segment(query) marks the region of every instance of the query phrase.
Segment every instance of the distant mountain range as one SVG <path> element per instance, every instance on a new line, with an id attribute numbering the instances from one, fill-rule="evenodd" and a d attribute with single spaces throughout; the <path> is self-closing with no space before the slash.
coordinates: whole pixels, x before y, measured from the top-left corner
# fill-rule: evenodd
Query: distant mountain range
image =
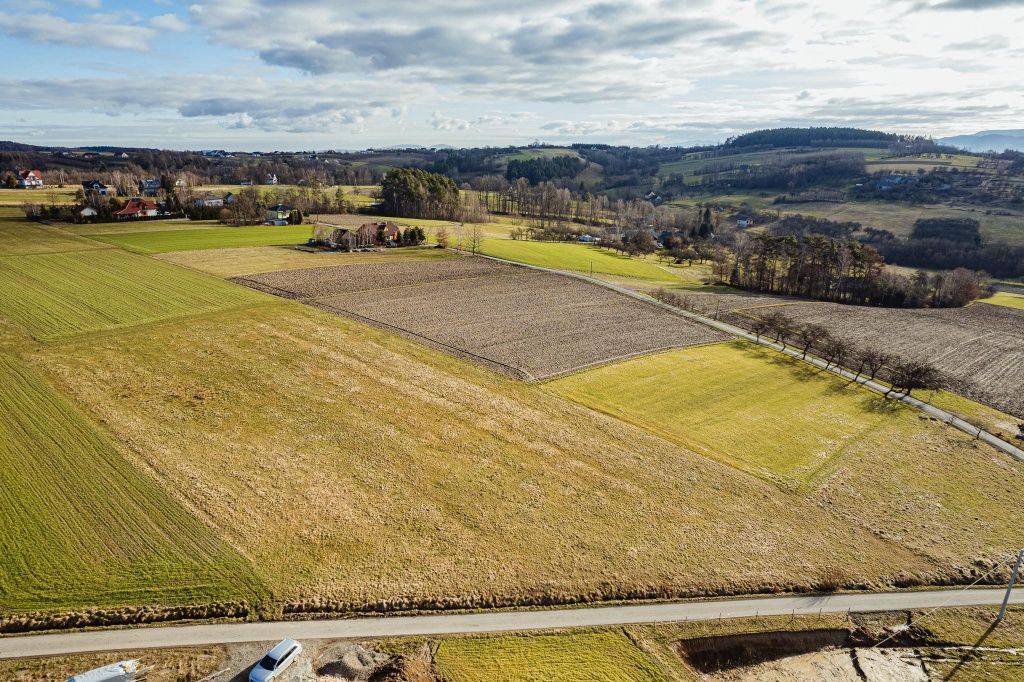
<path id="1" fill-rule="evenodd" d="M 1024 129 L 1017 129 L 1013 130 L 1000 130 L 984 131 L 970 135 L 963 135 L 936 139 L 937 143 L 964 149 L 975 152 L 995 151 L 999 152 L 1009 149 L 1020 151 L 1024 151 Z"/>

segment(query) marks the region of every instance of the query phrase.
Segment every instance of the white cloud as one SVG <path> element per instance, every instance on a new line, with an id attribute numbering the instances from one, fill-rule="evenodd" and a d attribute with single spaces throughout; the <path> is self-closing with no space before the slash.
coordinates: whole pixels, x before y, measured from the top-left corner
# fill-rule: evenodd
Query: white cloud
<path id="1" fill-rule="evenodd" d="M 1024 55 L 1024 0 L 869 0 L 869 4 L 783 0 L 531 0 L 498 4 L 476 0 L 391 0 L 386 3 L 354 3 L 329 0 L 193 0 L 186 22 L 178 9 L 147 18 L 145 9 L 118 12 L 119 22 L 81 15 L 63 3 L 28 0 L 20 4 L 1 1 L 0 22 L 0 31 L 26 41 L 80 47 L 83 58 L 73 64 L 73 74 L 109 74 L 111 60 L 90 53 L 92 46 L 144 50 L 158 36 L 160 49 L 139 57 L 157 88 L 130 88 L 130 77 L 62 79 L 66 74 L 53 64 L 33 82 L 8 74 L 3 99 L 15 106 L 54 112 L 86 111 L 174 117 L 186 129 L 207 126 L 225 135 L 262 135 L 284 140 L 289 135 L 371 134 L 384 142 L 474 144 L 520 142 L 544 136 L 639 144 L 719 140 L 746 129 L 789 124 L 851 124 L 938 135 L 995 127 L 1017 127 L 1024 104 L 1017 64 Z M 162 60 L 163 49 L 183 39 L 187 30 L 189 43 L 206 38 L 212 47 Z M 48 49 L 29 45 L 27 59 Z M 96 9 L 98 0 L 76 0 Z"/>
<path id="2" fill-rule="evenodd" d="M 7 13 L 0 13 L 0 33 L 36 42 L 86 47 L 102 47 L 143 51 L 148 49 L 150 41 L 156 33 L 152 29 L 146 27 L 123 25 L 113 25 L 104 21 L 73 22 L 53 14 L 40 14 L 18 15 Z"/>
<path id="3" fill-rule="evenodd" d="M 154 16 L 149 22 L 152 27 L 160 30 L 182 32 L 188 30 L 188 24 L 175 14 L 171 13 Z"/>

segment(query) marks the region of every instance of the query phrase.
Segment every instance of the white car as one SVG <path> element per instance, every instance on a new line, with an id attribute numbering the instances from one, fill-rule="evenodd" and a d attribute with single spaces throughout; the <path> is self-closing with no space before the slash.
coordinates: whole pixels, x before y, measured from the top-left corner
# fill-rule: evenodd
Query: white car
<path id="1" fill-rule="evenodd" d="M 273 647 L 251 671 L 249 675 L 249 682 L 269 682 L 278 678 L 295 660 L 302 651 L 302 644 L 290 639 L 285 639 Z"/>

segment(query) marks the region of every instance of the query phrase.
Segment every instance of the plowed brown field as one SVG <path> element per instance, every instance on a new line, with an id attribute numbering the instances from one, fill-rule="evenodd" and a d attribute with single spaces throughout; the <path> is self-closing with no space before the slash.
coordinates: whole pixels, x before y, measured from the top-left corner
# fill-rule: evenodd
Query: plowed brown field
<path id="1" fill-rule="evenodd" d="M 436 262 L 402 262 L 321 268 L 261 274 L 235 280 L 248 286 L 368 321 L 513 375 L 529 379 L 547 378 L 621 358 L 671 348 L 725 340 L 727 336 L 652 306 L 581 281 L 474 258 L 459 258 Z"/>

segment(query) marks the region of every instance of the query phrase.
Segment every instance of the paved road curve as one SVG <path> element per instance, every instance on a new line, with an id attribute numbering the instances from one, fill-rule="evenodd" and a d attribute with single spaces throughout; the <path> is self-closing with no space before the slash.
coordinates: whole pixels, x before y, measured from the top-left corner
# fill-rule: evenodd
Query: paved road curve
<path id="1" fill-rule="evenodd" d="M 0 638 L 0 659 L 156 647 L 175 647 L 276 640 L 286 637 L 297 639 L 374 638 L 380 637 L 437 635 L 616 625 L 776 615 L 874 611 L 1001 604 L 1005 589 L 964 589 L 890 593 L 871 593 L 819 596 L 775 597 L 535 611 L 498 612 L 471 614 L 394 617 L 367 617 L 339 620 L 213 624 L 53 634 Z M 1011 604 L 1024 604 L 1024 588 L 1011 594 Z"/>

